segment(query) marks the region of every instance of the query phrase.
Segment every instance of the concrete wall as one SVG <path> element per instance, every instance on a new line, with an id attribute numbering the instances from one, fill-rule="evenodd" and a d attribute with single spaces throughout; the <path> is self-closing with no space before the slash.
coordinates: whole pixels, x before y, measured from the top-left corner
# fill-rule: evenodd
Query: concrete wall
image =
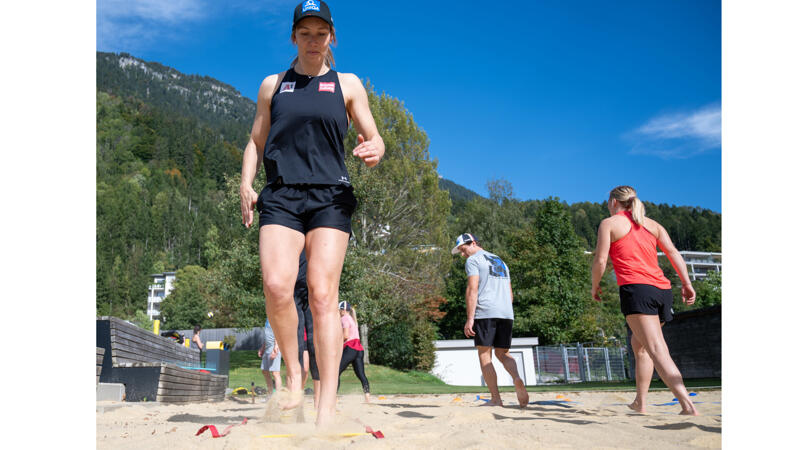
<path id="1" fill-rule="evenodd" d="M 472 339 L 464 339 L 462 340 L 447 340 L 435 341 L 435 362 L 431 373 L 450 385 L 471 386 L 485 386 L 480 367 L 477 350 Z M 508 354 L 516 360 L 518 372 L 527 385 L 536 385 L 536 377 L 533 353 L 533 346 L 538 344 L 538 338 L 512 338 L 512 344 Z M 513 386 L 513 380 L 499 361 L 493 356 L 492 361 L 497 377 L 499 386 Z"/>
<path id="2" fill-rule="evenodd" d="M 721 377 L 721 304 L 711 307 L 695 310 L 676 313 L 672 321 L 665 324 L 662 330 L 672 358 L 684 378 L 700 378 Z M 629 351 L 632 373 L 636 373 L 632 350 L 629 345 Z"/>

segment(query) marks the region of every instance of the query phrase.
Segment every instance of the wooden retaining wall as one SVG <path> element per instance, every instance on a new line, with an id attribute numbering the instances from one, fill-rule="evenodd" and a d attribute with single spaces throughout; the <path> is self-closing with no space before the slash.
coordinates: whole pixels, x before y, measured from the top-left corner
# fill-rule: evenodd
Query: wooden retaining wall
<path id="1" fill-rule="evenodd" d="M 228 375 L 218 375 L 197 370 L 200 365 L 200 351 L 178 344 L 172 339 L 160 336 L 114 317 L 102 317 L 97 319 L 97 347 L 104 350 L 102 357 L 102 368 L 99 374 L 98 382 L 121 383 L 125 385 L 126 401 L 156 401 L 172 403 L 183 403 L 222 400 L 228 383 Z"/>

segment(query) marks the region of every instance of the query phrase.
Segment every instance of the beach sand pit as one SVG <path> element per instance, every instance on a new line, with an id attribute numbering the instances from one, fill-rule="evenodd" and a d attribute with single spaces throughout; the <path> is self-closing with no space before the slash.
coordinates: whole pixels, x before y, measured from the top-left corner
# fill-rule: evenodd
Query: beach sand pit
<path id="1" fill-rule="evenodd" d="M 634 399 L 634 392 L 584 392 L 532 393 L 526 410 L 518 408 L 514 392 L 502 394 L 505 407 L 488 406 L 474 394 L 408 395 L 374 395 L 372 403 L 364 404 L 361 395 L 339 396 L 336 425 L 326 431 L 317 431 L 313 423 L 315 416 L 311 397 L 305 396 L 304 413 L 307 423 L 268 423 L 263 419 L 267 404 L 246 399 L 228 398 L 222 402 L 176 405 L 153 403 L 97 402 L 96 443 L 98 449 L 135 449 L 152 448 L 171 449 L 360 448 L 638 448 L 656 449 L 720 448 L 722 424 L 721 409 L 721 390 L 703 390 L 693 397 L 701 417 L 679 416 L 680 406 L 672 403 L 673 396 L 669 391 L 650 392 L 647 414 L 636 414 L 625 405 Z M 229 425 L 234 425 L 226 436 L 213 439 L 210 429 L 196 437 L 197 430 L 206 425 L 214 425 L 221 434 Z M 386 436 L 381 440 L 365 433 L 365 425 Z M 287 437 L 264 436 L 291 435 Z"/>

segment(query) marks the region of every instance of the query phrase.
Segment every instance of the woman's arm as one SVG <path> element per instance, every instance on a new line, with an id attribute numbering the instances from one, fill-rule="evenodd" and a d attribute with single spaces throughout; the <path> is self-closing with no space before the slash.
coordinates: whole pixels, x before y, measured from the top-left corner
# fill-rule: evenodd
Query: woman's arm
<path id="1" fill-rule="evenodd" d="M 682 285 L 682 301 L 691 306 L 695 301 L 695 292 L 692 285 L 684 259 L 672 242 L 665 228 L 656 222 L 658 233 L 657 237 L 658 245 L 667 257 L 680 278 Z"/>
<path id="2" fill-rule="evenodd" d="M 349 98 L 346 98 L 346 109 L 358 133 L 358 144 L 353 150 L 353 155 L 361 158 L 368 167 L 373 167 L 378 164 L 385 152 L 385 145 L 378 131 L 369 107 L 367 92 L 358 77 L 353 74 L 341 74 L 340 83 L 346 87 Z"/>
<path id="3" fill-rule="evenodd" d="M 261 166 L 264 148 L 270 127 L 270 106 L 272 96 L 278 81 L 278 75 L 271 75 L 262 82 L 258 95 L 257 109 L 249 140 L 244 150 L 243 157 L 240 190 L 240 202 L 243 224 L 248 228 L 253 222 L 253 210 L 259 195 L 253 189 L 252 185 L 259 167 Z"/>
<path id="4" fill-rule="evenodd" d="M 601 281 L 606 269 L 611 240 L 611 225 L 609 219 L 604 219 L 600 224 L 598 231 L 597 241 L 592 268 L 592 289 L 591 294 L 593 299 L 600 301 L 600 295 L 601 291 L 600 286 Z"/>

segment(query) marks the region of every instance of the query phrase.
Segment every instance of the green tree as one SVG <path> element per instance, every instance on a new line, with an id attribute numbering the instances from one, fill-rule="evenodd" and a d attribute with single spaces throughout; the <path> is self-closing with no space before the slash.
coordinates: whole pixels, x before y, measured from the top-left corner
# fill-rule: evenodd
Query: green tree
<path id="1" fill-rule="evenodd" d="M 540 337 L 542 343 L 559 343 L 590 340 L 597 330 L 596 320 L 586 313 L 591 305 L 589 296 L 590 278 L 589 264 L 582 245 L 575 233 L 565 207 L 557 200 L 551 198 L 543 202 L 536 214 L 533 227 L 517 230 L 510 241 L 510 255 L 507 260 L 511 273 L 514 291 L 515 322 L 514 327 L 516 335 Z"/>
<path id="2" fill-rule="evenodd" d="M 709 271 L 703 280 L 696 281 L 692 284 L 696 292 L 696 301 L 693 308 L 702 308 L 721 304 L 722 300 L 722 274 L 718 271 Z M 680 297 L 676 298 L 680 301 Z"/>
<path id="3" fill-rule="evenodd" d="M 208 273 L 203 267 L 189 265 L 177 271 L 173 290 L 161 303 L 161 318 L 164 328 L 179 329 L 187 329 L 197 325 L 207 327 L 208 319 L 207 313 L 211 310 Z"/>

